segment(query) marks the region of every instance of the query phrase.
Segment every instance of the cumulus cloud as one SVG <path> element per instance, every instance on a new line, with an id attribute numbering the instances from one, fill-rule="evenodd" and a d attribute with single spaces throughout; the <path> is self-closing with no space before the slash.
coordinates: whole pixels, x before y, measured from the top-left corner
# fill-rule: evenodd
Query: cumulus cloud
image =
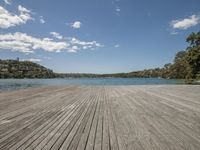
<path id="1" fill-rule="evenodd" d="M 96 41 L 88 41 L 90 42 L 86 41 L 82 41 L 74 37 L 69 40 L 70 46 L 67 50 L 69 52 L 73 52 L 73 53 L 78 51 L 79 50 L 96 50 L 94 49 L 99 48 L 105 46 L 101 44 Z"/>
<path id="2" fill-rule="evenodd" d="M 72 25 L 72 28 L 76 29 L 80 28 L 82 23 L 79 21 L 74 21 L 76 22 L 72 23 L 71 27 Z"/>
<path id="3" fill-rule="evenodd" d="M 31 11 L 20 5 L 19 4 L 18 9 L 19 14 L 14 14 L 5 9 L 4 7 L 0 6 L 0 28 L 7 28 L 15 26 L 22 24 L 24 24 L 28 21 L 33 19 L 30 14 L 31 12 Z"/>
<path id="4" fill-rule="evenodd" d="M 99 47 L 103 47 L 103 45 L 102 45 L 96 41 L 87 42 L 83 41 L 81 41 L 77 39 L 74 37 L 71 39 L 71 43 L 73 44 L 76 44 L 84 46 L 90 46 L 88 45 Z"/>
<path id="5" fill-rule="evenodd" d="M 76 52 L 81 49 L 86 50 L 93 50 L 97 48 L 99 48 L 105 46 L 101 44 L 96 41 L 88 41 L 90 42 L 86 41 L 82 41 L 74 37 L 68 42 L 72 45 L 68 51 L 69 52 Z"/>
<path id="6" fill-rule="evenodd" d="M 11 5 L 12 1 L 13 0 L 4 0 L 5 3 L 9 5 Z"/>
<path id="7" fill-rule="evenodd" d="M 33 49 L 32 51 L 30 48 L 32 45 L 29 43 L 27 43 L 15 40 L 9 41 L 1 40 L 0 43 L 0 49 L 9 49 L 13 51 L 18 51 L 24 53 L 33 53 Z"/>
<path id="8" fill-rule="evenodd" d="M 39 20 L 41 24 L 47 23 L 46 22 L 43 17 L 44 16 L 40 16 L 40 19 Z"/>
<path id="9" fill-rule="evenodd" d="M 26 8 L 21 6 L 20 4 L 18 7 L 18 11 L 21 13 L 30 13 L 31 11 L 27 9 Z"/>
<path id="10" fill-rule="evenodd" d="M 50 32 L 51 35 L 55 38 L 59 39 L 63 39 L 63 37 L 64 36 L 60 35 L 60 33 L 54 32 Z"/>
<path id="11" fill-rule="evenodd" d="M 53 39 L 46 38 L 42 38 L 44 39 L 37 38 L 30 36 L 25 33 L 15 32 L 17 33 L 11 34 L 11 33 L 0 35 L 0 49 L 8 49 L 14 51 L 16 51 L 24 53 L 34 53 L 34 50 L 41 49 L 50 52 L 59 52 L 62 50 L 66 49 L 68 46 L 69 45 L 65 42 L 58 42 L 51 40 Z"/>
<path id="12" fill-rule="evenodd" d="M 174 20 L 170 22 L 171 27 L 174 29 L 179 29 L 184 30 L 197 25 L 200 21 L 200 17 L 195 15 L 190 16 L 189 18 L 187 18 L 180 20 Z"/>
<path id="13" fill-rule="evenodd" d="M 75 53 L 79 50 L 78 46 L 73 46 L 69 48 L 68 51 L 68 52 Z"/>
<path id="14" fill-rule="evenodd" d="M 13 34 L 10 33 L 6 34 L 0 34 L 0 49 L 4 49 L 8 50 L 21 52 L 26 54 L 33 53 L 34 53 L 34 51 L 39 49 L 50 52 L 58 52 L 65 51 L 72 52 L 76 52 L 80 50 L 93 50 L 100 47 L 102 47 L 104 46 L 96 41 L 82 41 L 76 38 L 64 38 L 64 37 L 56 32 L 52 32 L 50 33 L 54 36 L 58 36 L 57 39 L 61 40 L 61 36 L 62 36 L 62 41 L 56 41 L 50 38 L 37 38 L 26 34 L 26 33 L 17 32 Z"/>
<path id="15" fill-rule="evenodd" d="M 26 61 L 37 62 L 41 62 L 43 60 L 36 58 L 31 58 L 27 59 L 22 59 L 22 61 Z"/>

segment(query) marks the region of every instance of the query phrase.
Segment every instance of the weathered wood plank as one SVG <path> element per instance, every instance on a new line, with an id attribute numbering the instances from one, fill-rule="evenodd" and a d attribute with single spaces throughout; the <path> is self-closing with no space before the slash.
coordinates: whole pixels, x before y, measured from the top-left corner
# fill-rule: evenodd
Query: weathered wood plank
<path id="1" fill-rule="evenodd" d="M 178 85 L 150 85 L 146 86 L 142 85 L 140 86 L 77 86 L 55 87 L 44 87 L 8 92 L 0 93 L 0 150 L 4 150 L 8 149 L 13 150 L 17 149 L 22 150 L 26 149 L 47 150 L 51 149 L 88 150 L 131 150 L 135 149 L 140 150 L 164 150 L 162 149 L 176 150 L 185 149 L 200 150 L 200 86 Z"/>
<path id="2" fill-rule="evenodd" d="M 50 120 L 48 121 L 50 122 L 45 123 L 39 128 L 33 132 L 31 134 L 21 141 L 16 144 L 18 145 L 23 143 L 23 146 L 19 148 L 22 149 L 24 149 L 31 144 L 32 144 L 32 148 L 33 146 L 34 148 L 33 144 L 34 145 L 40 146 L 41 144 L 39 143 L 45 144 L 48 140 L 49 139 L 53 136 L 59 127 L 62 126 L 66 119 L 67 120 L 69 118 L 72 113 L 76 112 L 76 108 L 80 106 L 78 105 L 81 104 L 81 101 L 77 100 L 78 101 L 73 101 L 76 99 L 80 97 L 81 97 L 80 93 L 79 95 L 72 97 L 68 97 L 68 101 L 69 101 L 67 104 L 63 103 L 61 107 L 57 108 L 59 110 L 60 108 L 61 112 L 59 115 L 55 115 L 55 117 Z M 15 149 L 16 146 L 12 148 Z"/>

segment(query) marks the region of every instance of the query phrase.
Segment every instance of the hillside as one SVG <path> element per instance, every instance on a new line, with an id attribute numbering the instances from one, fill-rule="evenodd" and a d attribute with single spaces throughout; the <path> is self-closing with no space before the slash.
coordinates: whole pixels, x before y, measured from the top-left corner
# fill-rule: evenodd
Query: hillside
<path id="1" fill-rule="evenodd" d="M 55 76 L 55 75 L 52 70 L 46 68 L 36 63 L 35 63 L 28 61 L 9 60 L 1 60 L 0 58 L 0 78 L 54 78 Z"/>

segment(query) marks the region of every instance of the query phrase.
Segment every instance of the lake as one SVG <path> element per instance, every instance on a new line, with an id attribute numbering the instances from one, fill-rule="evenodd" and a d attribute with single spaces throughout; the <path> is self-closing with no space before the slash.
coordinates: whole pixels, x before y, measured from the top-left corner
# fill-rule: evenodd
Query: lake
<path id="1" fill-rule="evenodd" d="M 184 84 L 184 81 L 182 80 L 163 79 L 155 78 L 66 78 L 62 79 L 58 78 L 60 79 L 0 79 L 0 91 L 7 91 L 14 90 L 31 87 L 50 86 L 54 86 L 75 85 L 144 85 L 163 84 Z"/>

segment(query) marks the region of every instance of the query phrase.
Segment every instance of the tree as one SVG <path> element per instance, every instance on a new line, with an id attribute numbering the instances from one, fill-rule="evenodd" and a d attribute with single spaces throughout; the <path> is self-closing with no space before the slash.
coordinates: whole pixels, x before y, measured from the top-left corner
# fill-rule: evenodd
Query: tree
<path id="1" fill-rule="evenodd" d="M 187 52 L 185 51 L 179 51 L 178 53 L 177 51 L 174 61 L 174 63 L 177 63 L 185 59 L 185 58 L 187 54 Z"/>
<path id="2" fill-rule="evenodd" d="M 190 45 L 187 49 L 187 60 L 189 64 L 190 67 L 187 77 L 188 80 L 193 79 L 200 79 L 200 32 L 196 33 L 193 33 L 187 37 L 187 42 L 191 44 Z"/>
<path id="3" fill-rule="evenodd" d="M 187 61 L 186 58 L 187 52 L 185 51 L 181 51 L 177 53 L 175 57 L 173 66 L 171 68 L 172 72 L 171 70 L 171 76 L 173 76 L 173 78 L 184 79 L 186 78 L 188 72 L 187 71 L 189 66 Z"/>

